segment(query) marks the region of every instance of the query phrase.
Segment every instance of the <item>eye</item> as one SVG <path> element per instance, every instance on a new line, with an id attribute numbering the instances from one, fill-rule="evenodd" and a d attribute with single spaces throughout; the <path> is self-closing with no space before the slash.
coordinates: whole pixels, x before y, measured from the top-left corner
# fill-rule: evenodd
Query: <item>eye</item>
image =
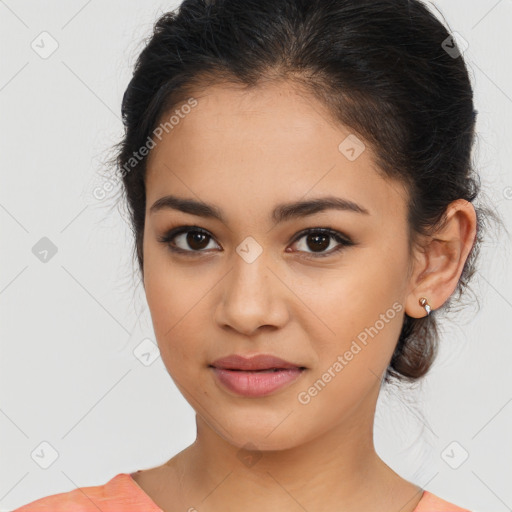
<path id="1" fill-rule="evenodd" d="M 312 252 L 306 252 L 307 256 L 304 258 L 311 259 L 319 257 L 325 257 L 337 253 L 346 247 L 356 245 L 350 238 L 336 231 L 329 228 L 309 228 L 298 235 L 295 240 L 294 243 L 304 238 L 305 240 L 302 244 L 302 250 L 309 247 L 312 249 Z M 339 243 L 336 247 L 335 243 L 333 250 L 331 245 L 332 239 Z M 331 247 L 330 251 L 326 251 L 324 250 Z"/>
<path id="2" fill-rule="evenodd" d="M 209 240 L 213 240 L 212 236 L 206 231 L 196 226 L 182 226 L 171 230 L 163 236 L 158 238 L 158 241 L 168 245 L 169 249 L 173 252 L 180 253 L 186 253 L 189 255 L 196 253 L 205 252 L 203 249 L 207 248 L 209 244 Z"/>

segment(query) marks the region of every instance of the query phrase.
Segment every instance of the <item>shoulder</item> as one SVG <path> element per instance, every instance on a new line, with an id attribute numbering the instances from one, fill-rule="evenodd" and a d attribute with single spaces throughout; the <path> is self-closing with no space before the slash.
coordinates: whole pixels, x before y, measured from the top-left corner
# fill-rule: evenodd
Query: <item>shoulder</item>
<path id="1" fill-rule="evenodd" d="M 425 490 L 421 499 L 417 506 L 413 512 L 471 512 L 470 510 L 460 507 L 441 498 L 430 492 Z"/>
<path id="2" fill-rule="evenodd" d="M 119 473 L 105 484 L 96 486 L 80 487 L 73 490 L 44 497 L 31 502 L 16 509 L 11 512 L 96 512 L 100 511 L 105 512 L 146 512 L 162 512 L 160 508 L 145 494 L 128 473 Z"/>

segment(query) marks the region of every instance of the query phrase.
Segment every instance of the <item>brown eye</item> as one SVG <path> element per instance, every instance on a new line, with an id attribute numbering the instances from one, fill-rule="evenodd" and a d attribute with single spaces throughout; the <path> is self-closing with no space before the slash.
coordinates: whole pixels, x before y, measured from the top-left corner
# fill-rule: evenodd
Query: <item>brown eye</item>
<path id="1" fill-rule="evenodd" d="M 191 254 L 205 252 L 213 238 L 210 234 L 200 228 L 196 228 L 192 226 L 184 226 L 170 231 L 158 240 L 167 245 L 171 251 L 175 252 Z"/>
<path id="2" fill-rule="evenodd" d="M 299 252 L 306 252 L 306 258 L 312 258 L 328 256 L 338 252 L 343 249 L 349 246 L 355 245 L 353 241 L 334 230 L 323 228 L 312 228 L 303 232 L 296 238 L 294 243 L 299 246 Z M 298 242 L 304 239 L 304 242 L 298 243 Z M 327 251 L 328 247 L 332 250 Z"/>

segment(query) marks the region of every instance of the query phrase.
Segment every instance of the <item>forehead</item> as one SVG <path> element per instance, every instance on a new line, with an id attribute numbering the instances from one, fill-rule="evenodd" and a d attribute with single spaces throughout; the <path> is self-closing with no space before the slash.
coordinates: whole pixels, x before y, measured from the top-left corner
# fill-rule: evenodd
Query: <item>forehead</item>
<path id="1" fill-rule="evenodd" d="M 355 135 L 351 129 L 335 122 L 323 104 L 297 87 L 285 81 L 248 90 L 232 85 L 217 85 L 190 95 L 197 100 L 197 105 L 180 116 L 179 122 L 165 133 L 148 156 L 146 181 L 147 207 L 166 193 L 178 194 L 191 198 L 196 196 L 210 203 L 224 204 L 227 198 L 247 202 L 256 197 L 262 202 L 278 203 L 287 200 L 297 200 L 308 196 L 339 195 L 363 205 L 374 215 L 404 213 L 405 190 L 398 182 L 382 178 L 376 170 L 373 150 L 367 145 L 356 159 L 348 159 L 343 149 Z"/>

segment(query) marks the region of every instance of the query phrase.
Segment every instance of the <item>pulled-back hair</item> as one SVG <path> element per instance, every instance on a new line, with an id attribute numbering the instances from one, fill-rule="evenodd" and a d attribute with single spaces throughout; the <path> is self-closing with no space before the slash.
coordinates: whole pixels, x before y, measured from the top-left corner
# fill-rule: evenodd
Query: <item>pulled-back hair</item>
<path id="1" fill-rule="evenodd" d="M 480 193 L 480 181 L 471 160 L 476 114 L 473 104 L 473 93 L 463 55 L 446 27 L 419 0 L 185 0 L 176 10 L 163 14 L 155 23 L 153 32 L 136 63 L 133 75 L 121 102 L 125 135 L 116 148 L 116 168 L 122 183 L 135 241 L 134 247 L 141 275 L 143 271 L 143 242 L 146 200 L 145 181 L 146 157 L 133 162 L 133 154 L 146 144 L 161 120 L 196 91 L 215 84 L 233 84 L 248 88 L 274 81 L 287 80 L 300 86 L 325 105 L 335 120 L 350 129 L 374 151 L 379 172 L 384 176 L 400 180 L 408 189 L 409 251 L 413 249 L 421 236 L 430 234 L 442 225 L 448 204 L 460 198 L 473 202 Z M 437 354 L 438 341 L 437 310 L 418 320 L 406 314 L 396 347 L 385 376 L 385 383 L 392 380 L 413 382 L 427 373 Z M 457 285 L 458 300 L 474 273 L 487 216 L 499 220 L 490 208 L 475 206 L 477 217 L 477 235 Z M 449 310 L 455 292 L 440 309 Z"/>

